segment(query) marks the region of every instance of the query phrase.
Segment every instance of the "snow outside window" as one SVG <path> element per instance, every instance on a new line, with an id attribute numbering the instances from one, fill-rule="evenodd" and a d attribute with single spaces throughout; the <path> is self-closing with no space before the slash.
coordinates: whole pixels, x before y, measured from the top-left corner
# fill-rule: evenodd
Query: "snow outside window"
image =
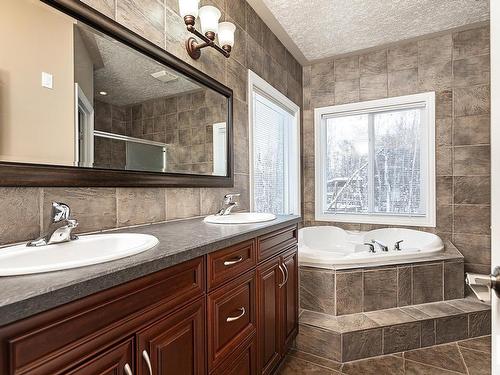
<path id="1" fill-rule="evenodd" d="M 435 226 L 434 127 L 434 92 L 323 108 L 315 110 L 316 134 L 316 219 L 320 220 L 363 223 Z"/>

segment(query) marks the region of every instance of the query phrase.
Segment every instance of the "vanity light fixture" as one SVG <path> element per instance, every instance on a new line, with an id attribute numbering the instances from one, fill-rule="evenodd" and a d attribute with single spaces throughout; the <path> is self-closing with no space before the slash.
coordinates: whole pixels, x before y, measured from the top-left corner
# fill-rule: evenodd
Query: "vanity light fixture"
<path id="1" fill-rule="evenodd" d="M 199 8 L 199 0 L 179 0 L 179 6 L 180 16 L 183 18 L 188 30 L 203 41 L 200 44 L 194 36 L 187 39 L 186 44 L 186 49 L 191 58 L 197 60 L 201 55 L 201 49 L 207 47 L 212 47 L 221 53 L 227 58 L 230 56 L 231 50 L 234 45 L 234 35 L 236 28 L 234 24 L 230 22 L 219 22 L 221 15 L 220 10 L 213 6 L 204 6 Z M 201 32 L 195 28 L 195 23 L 198 16 L 200 20 Z M 216 35 L 218 38 L 218 43 L 215 42 Z"/>

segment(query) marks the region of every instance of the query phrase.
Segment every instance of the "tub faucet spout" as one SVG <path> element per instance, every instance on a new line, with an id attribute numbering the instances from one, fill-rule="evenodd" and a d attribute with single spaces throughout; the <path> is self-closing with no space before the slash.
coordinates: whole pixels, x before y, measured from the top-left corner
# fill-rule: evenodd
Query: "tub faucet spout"
<path id="1" fill-rule="evenodd" d="M 363 244 L 369 247 L 369 253 L 375 253 L 375 248 L 373 244 L 371 243 L 365 243 Z"/>
<path id="2" fill-rule="evenodd" d="M 372 243 L 376 244 L 380 247 L 383 252 L 388 252 L 388 246 L 383 243 L 383 242 L 376 240 L 372 240 Z"/>

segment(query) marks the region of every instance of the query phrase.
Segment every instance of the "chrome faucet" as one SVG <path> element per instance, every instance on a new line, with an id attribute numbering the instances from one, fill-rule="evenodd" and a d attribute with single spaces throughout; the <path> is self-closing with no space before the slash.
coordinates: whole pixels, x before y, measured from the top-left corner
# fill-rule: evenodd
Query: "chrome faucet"
<path id="1" fill-rule="evenodd" d="M 35 247 L 66 242 L 78 239 L 76 235 L 72 234 L 73 229 L 79 225 L 76 219 L 70 219 L 70 207 L 66 204 L 57 202 L 53 202 L 52 205 L 51 222 L 48 229 L 48 232 L 35 240 L 28 242 L 27 247 Z"/>
<path id="2" fill-rule="evenodd" d="M 398 240 L 400 241 L 396 241 L 394 245 L 394 250 L 400 251 L 402 250 L 401 247 L 400 243 L 404 242 L 404 240 Z"/>
<path id="3" fill-rule="evenodd" d="M 233 208 L 237 207 L 239 205 L 238 204 L 235 199 L 241 195 L 239 193 L 235 193 L 233 194 L 226 194 L 224 197 L 224 207 L 219 210 L 216 215 L 221 216 L 225 216 L 230 214 Z"/>
<path id="4" fill-rule="evenodd" d="M 376 240 L 373 239 L 371 242 L 373 243 L 371 244 L 376 244 L 380 247 L 383 252 L 388 252 L 388 246 L 383 243 L 383 242 Z"/>
<path id="5" fill-rule="evenodd" d="M 363 244 L 369 247 L 369 253 L 374 253 L 376 252 L 373 243 L 365 243 Z"/>

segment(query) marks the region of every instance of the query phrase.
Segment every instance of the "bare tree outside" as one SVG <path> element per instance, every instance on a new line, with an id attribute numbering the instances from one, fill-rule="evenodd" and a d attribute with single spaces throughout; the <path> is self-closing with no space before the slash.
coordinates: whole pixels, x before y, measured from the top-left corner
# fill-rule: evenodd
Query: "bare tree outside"
<path id="1" fill-rule="evenodd" d="M 420 167 L 420 142 L 421 136 L 420 109 L 403 110 L 337 117 L 327 119 L 326 135 L 327 139 L 326 202 L 325 213 L 377 213 L 401 215 L 425 215 L 425 209 L 421 195 L 422 178 Z"/>

